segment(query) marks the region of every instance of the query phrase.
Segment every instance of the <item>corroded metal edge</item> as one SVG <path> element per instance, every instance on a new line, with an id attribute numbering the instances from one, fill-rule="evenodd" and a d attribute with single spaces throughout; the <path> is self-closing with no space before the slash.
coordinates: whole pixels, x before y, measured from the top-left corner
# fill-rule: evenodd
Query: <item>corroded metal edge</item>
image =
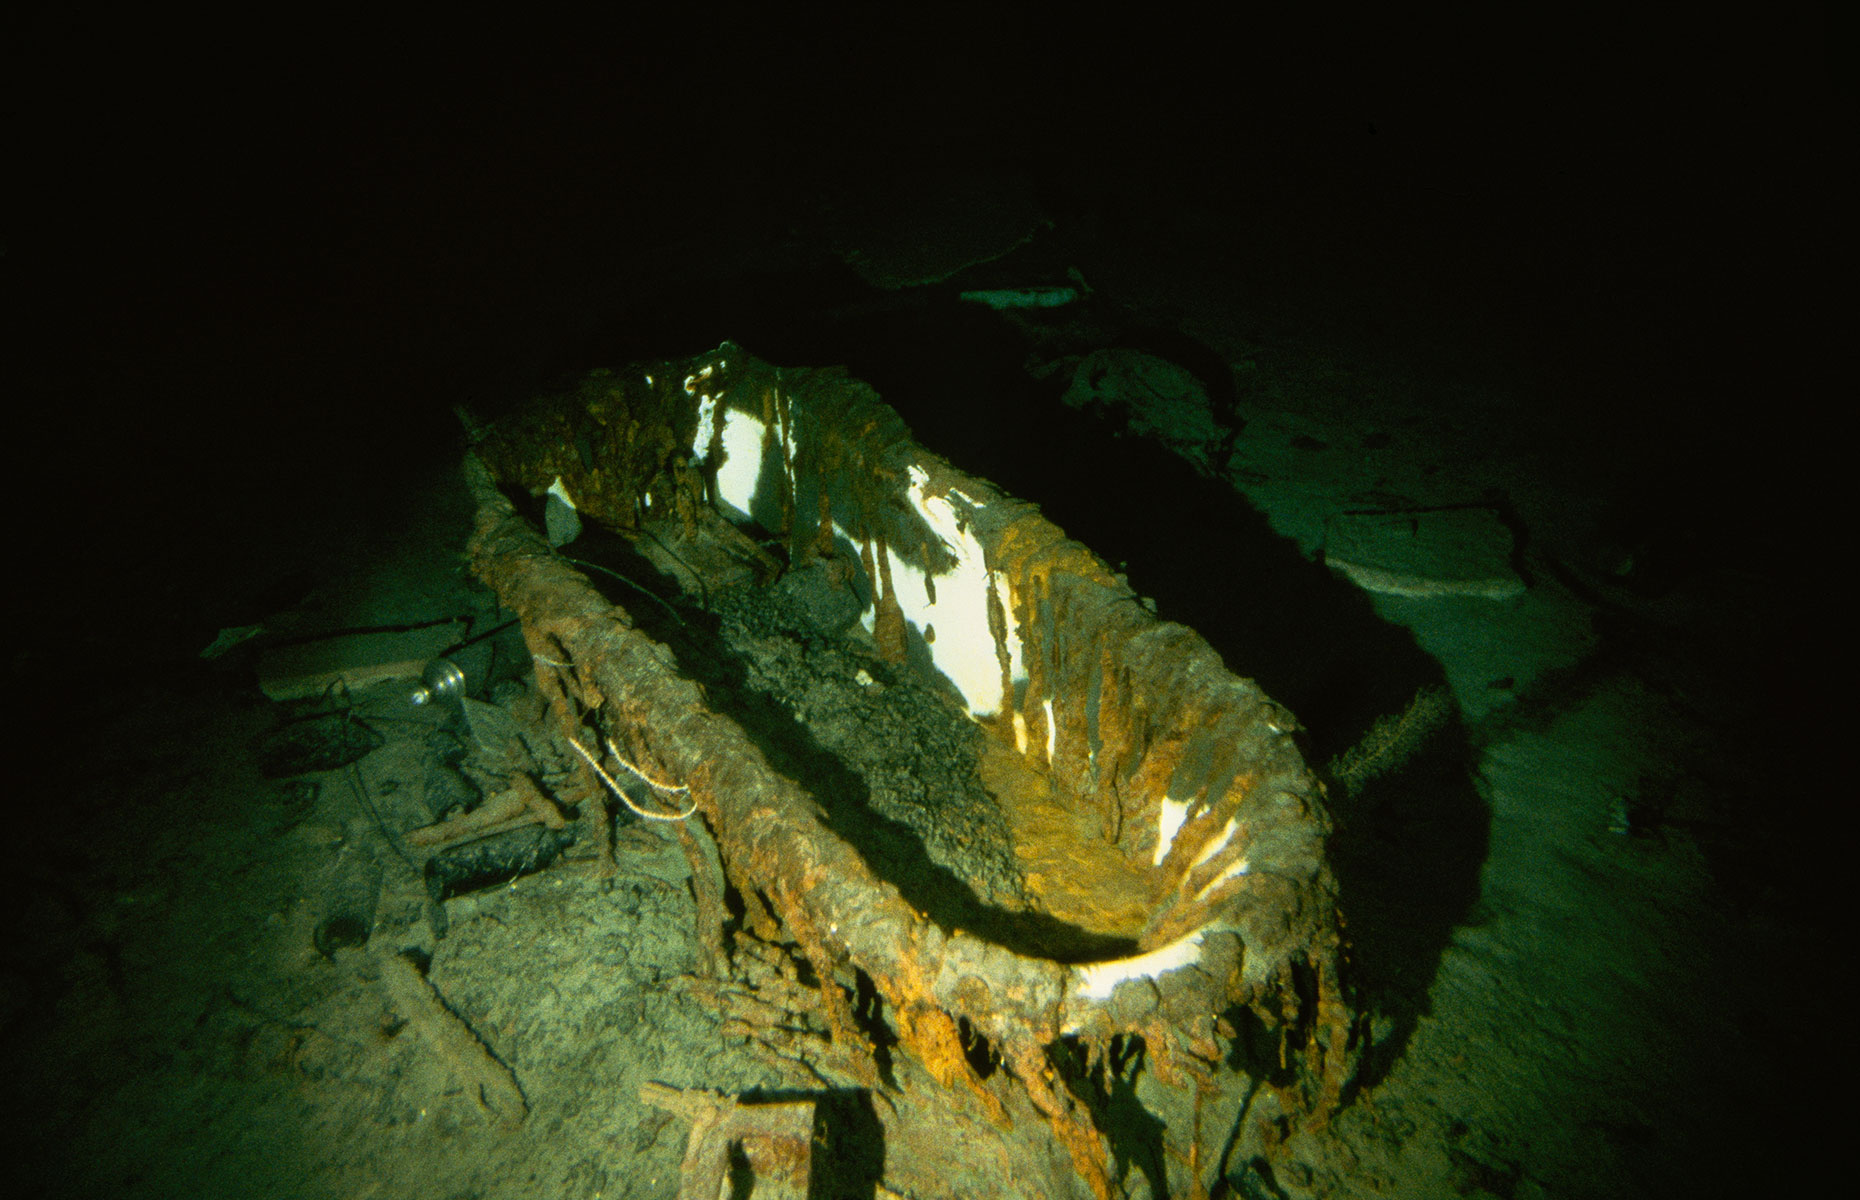
<path id="1" fill-rule="evenodd" d="M 1340 931 L 1323 846 L 1328 827 L 1320 790 L 1291 742 L 1292 717 L 1227 668 L 1194 631 L 1155 619 L 1101 561 L 1037 513 L 915 445 L 894 412 L 838 371 L 779 371 L 729 345 L 687 362 L 608 376 L 615 384 L 483 444 L 468 469 L 480 513 L 472 551 L 478 573 L 520 617 L 540 662 L 573 663 L 572 672 L 539 665 L 545 693 L 599 717 L 646 760 L 687 783 L 716 836 L 732 878 L 759 891 L 820 967 L 856 963 L 901 1015 L 906 1044 L 938 1074 L 957 1074 L 947 1023 L 957 1015 L 1001 1046 L 1010 1065 L 1064 1034 L 1093 1040 L 1139 1031 L 1165 1061 L 1218 1063 L 1217 1020 L 1234 1005 L 1248 1006 L 1304 1067 L 1299 1107 L 1320 1115 L 1336 1105 L 1353 1063 L 1352 1017 L 1339 983 Z M 1076 966 L 1020 955 L 966 933 L 938 928 L 819 821 L 813 798 L 774 771 L 739 727 L 707 707 L 699 685 L 676 674 L 670 656 L 551 550 L 497 489 L 498 481 L 539 493 L 562 480 L 587 515 L 625 531 L 653 505 L 714 505 L 783 532 L 797 561 L 813 550 L 850 542 L 864 566 L 869 628 L 888 655 L 940 674 L 996 736 L 1041 759 L 1058 786 L 1097 812 L 1106 837 L 1130 861 L 1147 866 L 1151 920 L 1136 959 Z M 937 653 L 925 627 L 965 605 L 972 618 L 958 637 L 937 628 L 934 645 L 971 645 L 967 660 Z M 617 449 L 621 467 L 606 466 L 598 447 Z"/>

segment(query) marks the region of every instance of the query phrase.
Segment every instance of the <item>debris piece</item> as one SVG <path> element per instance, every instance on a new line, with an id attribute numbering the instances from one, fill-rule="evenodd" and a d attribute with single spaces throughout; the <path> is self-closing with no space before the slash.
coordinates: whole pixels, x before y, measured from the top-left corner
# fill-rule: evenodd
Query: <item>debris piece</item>
<path id="1" fill-rule="evenodd" d="M 1062 307 L 1078 300 L 1081 292 L 1070 286 L 1030 286 L 1018 288 L 964 290 L 959 295 L 960 301 L 980 304 L 998 310 L 1048 308 Z"/>
<path id="2" fill-rule="evenodd" d="M 539 822 L 554 831 L 566 828 L 567 819 L 553 801 L 544 795 L 529 775 L 521 774 L 512 779 L 510 786 L 490 797 L 470 811 L 437 823 L 412 830 L 406 836 L 407 842 L 415 846 L 443 847 L 468 838 L 484 836 Z"/>
<path id="3" fill-rule="evenodd" d="M 241 626 L 222 628 L 216 636 L 213 642 L 200 651 L 199 657 L 206 660 L 217 659 L 266 632 L 266 627 L 262 624 L 250 624 Z"/>
<path id="4" fill-rule="evenodd" d="M 640 1101 L 688 1119 L 692 1125 L 681 1170 L 680 1200 L 713 1200 L 721 1194 L 753 1200 L 804 1200 L 809 1195 L 815 1115 L 814 1102 L 744 1103 L 736 1098 L 702 1089 L 683 1090 L 650 1081 L 639 1088 Z M 749 1179 L 739 1178 L 746 1168 Z"/>
<path id="5" fill-rule="evenodd" d="M 1194 464 L 1204 474 L 1214 474 L 1224 468 L 1232 433 L 1230 423 L 1217 417 L 1207 388 L 1193 372 L 1172 361 L 1127 347 L 1098 349 L 1079 359 L 1062 401 L 1081 410 L 1108 412 L 1134 435 L 1153 438 Z"/>
<path id="6" fill-rule="evenodd" d="M 382 984 L 392 1007 L 439 1054 L 493 1124 L 509 1130 L 518 1127 L 527 1116 L 527 1104 L 511 1069 L 496 1058 L 470 1027 L 450 1009 L 428 979 L 409 957 L 392 950 L 377 954 Z"/>
<path id="7" fill-rule="evenodd" d="M 1514 545 L 1512 532 L 1489 506 L 1475 506 L 1336 514 L 1327 524 L 1322 560 L 1367 591 L 1416 598 L 1463 597 L 1506 600 L 1522 594 L 1527 588 L 1511 563 Z"/>
<path id="8" fill-rule="evenodd" d="M 356 915 L 342 913 L 324 919 L 317 924 L 313 932 L 313 944 L 318 952 L 326 958 L 334 959 L 338 951 L 357 948 L 365 945 L 369 937 L 368 923 Z"/>
<path id="9" fill-rule="evenodd" d="M 261 771 L 266 778 L 277 779 L 339 769 L 364 757 L 383 744 L 381 736 L 346 711 L 314 716 L 290 722 L 264 735 L 256 749 Z"/>
<path id="10" fill-rule="evenodd" d="M 1379 717 L 1356 743 L 1329 764 L 1328 775 L 1349 794 L 1358 793 L 1374 779 L 1393 773 L 1414 757 L 1433 735 L 1445 727 L 1457 711 L 1452 692 L 1444 686 L 1423 688 L 1415 694 L 1400 712 Z"/>
<path id="11" fill-rule="evenodd" d="M 450 620 L 413 629 L 346 633 L 273 647 L 261 653 L 257 669 L 259 686 L 274 702 L 319 697 L 339 683 L 355 688 L 388 679 L 419 677 L 426 664 L 457 643 L 466 631 L 467 622 Z"/>
<path id="12" fill-rule="evenodd" d="M 577 840 L 574 830 L 542 828 L 526 820 L 502 831 L 445 849 L 428 859 L 423 870 L 428 892 L 434 901 L 441 901 L 482 888 L 506 883 L 517 877 L 544 869 Z"/>
<path id="13" fill-rule="evenodd" d="M 944 281 L 971 267 L 1002 258 L 1032 240 L 1049 222 L 1024 178 L 1012 176 L 963 176 L 939 171 L 935 175 L 901 179 L 877 193 L 849 193 L 842 199 L 828 199 L 817 214 L 820 240 L 866 282 L 888 291 Z"/>
<path id="14" fill-rule="evenodd" d="M 574 541 L 581 535 L 582 525 L 576 506 L 559 475 L 547 491 L 545 501 L 545 526 L 550 545 L 557 548 Z"/>

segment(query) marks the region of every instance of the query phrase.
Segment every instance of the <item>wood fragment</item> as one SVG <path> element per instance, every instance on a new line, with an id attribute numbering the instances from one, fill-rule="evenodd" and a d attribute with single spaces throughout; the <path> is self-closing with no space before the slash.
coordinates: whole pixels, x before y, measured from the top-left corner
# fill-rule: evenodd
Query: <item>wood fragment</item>
<path id="1" fill-rule="evenodd" d="M 400 953 L 386 952 L 378 954 L 381 980 L 392 1007 L 439 1054 L 493 1124 L 507 1130 L 517 1128 L 527 1116 L 527 1104 L 511 1069 L 494 1056 L 473 1030 L 447 1006 L 430 981 L 410 959 Z"/>
<path id="2" fill-rule="evenodd" d="M 639 1095 L 642 1102 L 686 1118 L 691 1124 L 681 1171 L 680 1200 L 703 1197 L 707 1200 L 722 1194 L 728 1166 L 727 1145 L 718 1146 L 712 1135 L 735 1107 L 735 1101 L 729 1097 L 703 1089 L 682 1090 L 653 1082 L 641 1084 Z"/>
<path id="3" fill-rule="evenodd" d="M 814 1107 L 810 1101 L 746 1104 L 734 1097 L 702 1089 L 683 1090 L 650 1081 L 639 1088 L 640 1101 L 688 1119 L 692 1125 L 681 1170 L 680 1200 L 709 1200 L 723 1194 L 733 1159 L 747 1167 L 752 1177 L 752 1194 L 765 1200 L 803 1200 L 809 1193 Z"/>
<path id="4" fill-rule="evenodd" d="M 487 799 L 475 809 L 443 821 L 414 829 L 406 835 L 407 843 L 416 846 L 440 848 L 453 843 L 507 827 L 531 823 L 533 818 L 520 798 L 509 790 Z"/>
<path id="5" fill-rule="evenodd" d="M 500 833 L 529 824 L 540 823 L 552 830 L 566 828 L 567 820 L 560 810 L 540 789 L 528 775 L 518 774 L 508 787 L 488 798 L 475 809 L 452 818 L 413 830 L 406 835 L 407 842 L 416 846 L 442 848 L 460 841 Z"/>
<path id="6" fill-rule="evenodd" d="M 559 830 L 568 826 L 567 818 L 556 804 L 544 794 L 532 778 L 526 774 L 519 774 L 512 779 L 511 789 L 517 793 L 528 810 L 546 827 L 552 830 Z"/>

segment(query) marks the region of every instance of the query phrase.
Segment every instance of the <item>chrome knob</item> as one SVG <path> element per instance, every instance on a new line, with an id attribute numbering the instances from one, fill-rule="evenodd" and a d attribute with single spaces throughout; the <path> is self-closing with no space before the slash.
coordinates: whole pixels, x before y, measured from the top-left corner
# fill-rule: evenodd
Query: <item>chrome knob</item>
<path id="1" fill-rule="evenodd" d="M 453 662 L 444 658 L 434 660 L 427 665 L 423 672 L 421 685 L 412 692 L 410 699 L 415 706 L 422 706 L 442 701 L 459 702 L 465 695 L 465 678 L 461 669 Z"/>

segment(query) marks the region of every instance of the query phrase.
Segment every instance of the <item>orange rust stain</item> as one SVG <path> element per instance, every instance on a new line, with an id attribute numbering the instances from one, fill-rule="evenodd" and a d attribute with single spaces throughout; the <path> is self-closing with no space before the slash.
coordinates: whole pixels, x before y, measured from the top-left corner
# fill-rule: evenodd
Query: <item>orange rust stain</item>
<path id="1" fill-rule="evenodd" d="M 991 738 L 985 741 L 979 768 L 983 784 L 993 794 L 1009 824 L 1010 834 L 1033 904 L 1053 917 L 1091 932 L 1115 936 L 1135 937 L 1148 921 L 1150 889 L 1145 872 L 1102 838 L 1096 811 L 1055 794 L 1050 775 L 1011 748 Z"/>
<path id="2" fill-rule="evenodd" d="M 1110 1181 L 1104 1165 L 1108 1157 L 1103 1139 L 1090 1124 L 1074 1115 L 1072 1107 L 1051 1084 L 1054 1074 L 1046 1065 L 1040 1047 L 1023 1044 L 1013 1044 L 1004 1048 L 1004 1056 L 1012 1073 L 1021 1081 L 1034 1105 L 1046 1119 L 1059 1141 L 1067 1148 L 1075 1169 L 1090 1188 L 1096 1200 L 1108 1200 L 1111 1194 Z"/>
<path id="3" fill-rule="evenodd" d="M 932 1006 L 909 1006 L 898 1009 L 900 1040 L 943 1088 L 952 1088 L 959 1083 L 967 1085 L 988 1111 L 992 1122 L 1005 1127 L 1007 1117 L 999 1099 L 983 1086 L 972 1070 L 963 1051 L 958 1026 L 947 1012 Z"/>
<path id="4" fill-rule="evenodd" d="M 1047 583 L 1054 573 L 1063 571 L 1089 582 L 1112 588 L 1122 587 L 1098 557 L 1080 544 L 1066 540 L 1063 531 L 1044 519 L 1037 510 L 1030 506 L 998 532 L 990 553 L 991 564 L 1008 573 L 1012 581 L 1022 586 Z"/>
<path id="5" fill-rule="evenodd" d="M 907 661 L 906 621 L 894 592 L 889 553 L 882 538 L 875 538 L 869 553 L 876 556 L 878 572 L 877 579 L 883 592 L 876 598 L 873 636 L 880 654 L 886 661 L 895 664 L 902 664 Z"/>

